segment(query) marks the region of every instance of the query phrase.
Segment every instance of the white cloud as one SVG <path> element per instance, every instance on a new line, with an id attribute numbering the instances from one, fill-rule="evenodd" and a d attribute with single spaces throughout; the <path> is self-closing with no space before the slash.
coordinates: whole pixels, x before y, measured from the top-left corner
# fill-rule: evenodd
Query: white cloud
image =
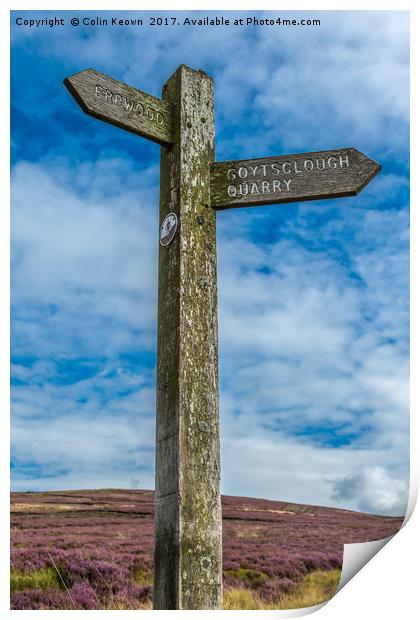
<path id="1" fill-rule="evenodd" d="M 396 170 L 384 172 L 356 199 L 334 201 L 334 209 L 309 203 L 293 207 L 293 217 L 273 219 L 276 207 L 218 214 L 219 309 L 223 487 L 226 493 L 239 494 L 394 513 L 402 507 L 408 470 L 408 299 L 407 214 L 400 201 L 408 181 Z M 148 364 L 138 372 L 118 358 L 123 354 L 154 354 L 157 286 L 158 161 L 139 171 L 129 157 L 118 159 L 96 132 L 87 146 L 98 160 L 71 165 L 57 145 L 38 164 L 21 162 L 13 169 L 13 345 L 15 354 L 37 357 L 30 369 L 18 360 L 13 373 L 23 384 L 14 387 L 13 448 L 16 460 L 40 466 L 52 476 L 39 479 L 19 468 L 15 489 L 111 486 L 132 486 L 133 475 L 142 487 L 153 486 L 154 444 L 154 381 Z M 52 62 L 94 67 L 158 96 L 164 79 L 182 62 L 208 70 L 215 77 L 218 159 L 317 149 L 353 145 L 406 165 L 408 102 L 408 17 L 407 13 L 321 12 L 322 27 L 245 30 L 198 30 L 156 29 L 92 30 L 83 40 L 76 28 L 65 37 L 57 30 L 36 42 L 39 34 L 17 31 L 16 36 Z M 38 96 L 19 90 L 27 114 L 48 119 L 67 95 L 60 85 L 40 106 Z M 61 361 L 77 362 L 81 358 L 96 364 L 91 378 L 66 385 L 59 381 Z M 132 63 L 132 49 L 142 49 L 141 62 Z M 261 240 L 253 232 L 265 229 L 268 237 Z M 68 151 L 75 136 L 65 138 Z M 317 220 L 319 210 L 330 215 Z M 21 89 L 35 88 L 29 80 Z"/>
<path id="2" fill-rule="evenodd" d="M 228 440 L 224 442 L 222 463 L 224 472 L 222 490 L 226 493 L 246 496 L 262 497 L 307 504 L 337 507 L 392 516 L 405 515 L 408 493 L 406 480 L 407 472 L 405 468 L 396 468 L 396 475 L 392 476 L 387 473 L 388 468 L 395 469 L 396 463 L 385 450 L 371 451 L 352 449 L 332 450 L 325 447 L 310 445 L 281 434 L 263 434 L 249 419 L 237 419 Z M 385 468 L 373 465 L 375 458 L 386 464 Z M 359 468 L 361 474 L 347 474 Z M 234 430 L 242 436 L 235 438 Z M 246 426 L 248 433 L 241 431 Z"/>
<path id="3" fill-rule="evenodd" d="M 14 489 L 35 490 L 42 488 L 93 488 L 96 480 L 99 486 L 110 486 L 129 487 L 133 476 L 139 479 L 141 488 L 153 488 L 154 442 L 155 431 L 153 378 L 148 371 L 139 376 L 112 365 L 98 369 L 94 377 L 69 384 L 55 384 L 55 363 L 38 362 L 32 371 L 14 372 L 15 376 L 31 379 L 32 384 L 14 387 L 13 395 L 12 449 L 17 470 L 14 474 Z M 36 385 L 36 379 L 42 379 L 43 383 Z M 29 473 L 25 463 L 29 463 Z"/>
<path id="4" fill-rule="evenodd" d="M 344 480 L 355 468 L 386 467 L 391 476 L 407 477 L 408 431 L 408 392 L 405 273 L 399 267 L 406 259 L 406 220 L 399 211 L 358 211 L 356 224 L 352 211 L 341 209 L 325 223 L 325 235 L 337 238 L 346 249 L 350 268 L 327 246 L 309 250 L 311 206 L 302 205 L 297 214 L 302 241 L 296 236 L 295 223 L 280 222 L 276 242 L 262 244 L 252 240 L 253 214 L 248 219 L 237 214 L 219 214 L 219 307 L 223 485 L 225 493 L 252 495 L 327 505 L 333 503 L 331 470 Z M 130 486 L 134 472 L 142 487 L 153 485 L 154 447 L 154 376 L 138 376 L 116 359 L 123 352 L 155 351 L 156 210 L 142 192 L 131 189 L 109 197 L 102 175 L 91 165 L 76 169 L 72 188 L 62 162 L 47 170 L 41 165 L 19 164 L 14 171 L 14 343 L 17 353 L 40 357 L 30 369 L 17 363 L 14 376 L 31 384 L 14 387 L 13 450 L 18 461 L 34 463 L 53 475 L 38 480 L 18 469 L 15 488 L 68 488 L 77 481 L 86 486 Z M 93 377 L 66 386 L 59 382 L 58 363 L 85 356 L 97 362 Z M 101 162 L 107 171 L 123 170 L 130 187 L 133 173 L 120 162 Z M 352 227 L 357 231 L 357 242 L 347 242 L 346 231 Z M 359 508 L 357 498 L 343 497 L 346 507 Z M 50 304 L 56 308 L 47 321 L 44 316 Z M 321 436 L 306 434 L 308 429 L 321 429 Z M 229 225 L 236 215 L 237 227 Z"/>
<path id="5" fill-rule="evenodd" d="M 409 399 L 407 347 L 408 343 L 408 317 L 407 218 L 404 212 L 396 208 L 385 211 L 343 209 L 313 232 L 309 223 L 317 206 L 303 204 L 291 224 L 279 224 L 277 236 L 285 239 L 274 243 L 258 244 L 242 239 L 244 224 L 236 231 L 231 213 L 225 223 L 219 217 L 219 293 L 220 371 L 223 386 L 221 402 L 225 492 L 257 495 L 263 487 L 267 498 L 333 505 L 331 470 L 344 479 L 349 471 L 376 466 L 386 467 L 392 477 L 404 481 L 408 477 Z M 313 237 L 323 238 L 334 238 L 334 246 L 321 242 L 310 250 Z M 345 508 L 361 509 L 355 497 L 346 496 Z"/>
<path id="6" fill-rule="evenodd" d="M 406 481 L 391 477 L 384 468 L 379 466 L 372 466 L 354 474 L 335 481 L 334 485 L 333 498 L 341 502 L 355 501 L 360 510 L 371 513 L 397 516 L 404 515 L 406 510 L 408 493 Z"/>
<path id="7" fill-rule="evenodd" d="M 273 14 L 261 12 L 261 17 L 279 17 L 293 19 L 320 18 L 321 27 L 207 28 L 154 28 L 147 25 L 150 12 L 132 12 L 135 17 L 143 16 L 145 24 L 142 28 L 112 28 L 72 29 L 64 35 L 58 28 L 47 36 L 20 28 L 14 28 L 15 41 L 39 46 L 43 53 L 69 67 L 69 57 L 81 70 L 91 66 L 159 97 L 164 82 L 181 63 L 210 71 L 215 78 L 219 158 L 230 159 L 246 156 L 265 156 L 279 149 L 289 152 L 311 144 L 310 151 L 348 146 L 372 147 L 382 154 L 401 158 L 408 140 L 409 11 L 310 11 L 282 11 Z M 25 100 L 26 109 L 39 114 L 35 100 L 28 96 Z M 58 88 L 44 105 L 57 105 L 61 92 Z M 134 49 L 141 50 L 141 62 L 132 62 Z M 345 135 L 349 143 L 336 144 L 337 136 Z M 239 12 L 230 11 L 227 17 L 244 16 Z M 244 123 L 253 130 L 243 132 Z M 182 22 L 183 13 L 176 12 Z"/>
<path id="8" fill-rule="evenodd" d="M 141 191 L 130 189 L 134 173 L 129 164 L 114 160 L 97 166 L 82 166 L 76 172 L 72 189 L 65 175 L 71 174 L 64 162 L 48 171 L 41 165 L 21 163 L 15 167 L 12 177 L 13 194 L 12 237 L 13 296 L 15 329 L 14 352 L 26 347 L 40 355 L 47 352 L 56 355 L 60 349 L 68 354 L 99 353 L 108 354 L 132 347 L 134 336 L 141 341 L 143 349 L 153 350 L 155 326 L 157 233 L 158 224 L 156 207 L 151 204 L 147 171 L 145 175 L 145 186 Z M 126 179 L 128 189 L 109 195 L 116 176 Z M 49 321 L 41 320 L 52 306 L 57 309 Z"/>

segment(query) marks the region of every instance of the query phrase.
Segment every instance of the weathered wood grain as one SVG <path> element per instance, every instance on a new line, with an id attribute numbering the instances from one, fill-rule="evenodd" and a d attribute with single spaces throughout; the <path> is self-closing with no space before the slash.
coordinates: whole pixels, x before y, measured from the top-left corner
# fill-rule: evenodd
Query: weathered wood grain
<path id="1" fill-rule="evenodd" d="M 174 143 L 171 149 L 161 149 L 160 224 L 169 212 L 176 213 L 179 223 L 177 232 L 169 246 L 159 248 L 157 407 L 154 609 L 220 609 L 222 602 L 222 559 L 220 481 L 216 264 L 216 212 L 210 208 L 209 165 L 214 159 L 214 106 L 213 81 L 206 74 L 181 66 L 170 79 L 164 89 L 163 101 L 174 105 Z"/>
<path id="2" fill-rule="evenodd" d="M 136 134 L 154 141 L 164 146 L 172 144 L 172 108 L 171 104 L 96 71 L 91 68 L 68 77 L 64 81 L 65 85 L 85 113 Z"/>
<path id="3" fill-rule="evenodd" d="M 299 201 L 343 197 L 357 195 L 381 169 L 380 165 L 354 148 L 337 149 L 339 150 L 313 152 L 255 159 L 212 163 L 210 167 L 211 187 L 211 206 L 217 209 L 284 203 Z"/>

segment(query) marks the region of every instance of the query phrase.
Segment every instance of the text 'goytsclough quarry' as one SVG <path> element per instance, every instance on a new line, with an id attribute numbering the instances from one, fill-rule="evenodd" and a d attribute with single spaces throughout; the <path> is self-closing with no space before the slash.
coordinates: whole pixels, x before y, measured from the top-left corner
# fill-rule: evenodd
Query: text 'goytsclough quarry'
<path id="1" fill-rule="evenodd" d="M 348 155 L 332 156 L 326 157 L 319 157 L 295 160 L 275 161 L 270 163 L 248 164 L 242 161 L 240 167 L 232 167 L 227 169 L 227 179 L 235 182 L 227 185 L 227 193 L 229 197 L 277 193 L 278 192 L 290 192 L 293 176 L 319 171 L 348 168 L 350 164 Z"/>

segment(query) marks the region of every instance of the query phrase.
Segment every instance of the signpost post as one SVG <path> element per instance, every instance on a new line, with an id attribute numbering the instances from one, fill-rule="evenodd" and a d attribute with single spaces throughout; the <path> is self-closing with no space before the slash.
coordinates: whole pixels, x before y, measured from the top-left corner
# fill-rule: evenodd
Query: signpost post
<path id="1" fill-rule="evenodd" d="M 210 189 L 209 166 L 214 158 L 214 127 L 213 80 L 203 73 L 181 66 L 164 87 L 163 100 L 174 107 L 174 146 L 161 152 L 160 221 L 177 222 L 178 229 L 169 245 L 160 244 L 159 262 L 157 380 L 157 425 L 155 511 L 155 564 L 154 609 L 221 609 L 222 561 L 219 440 L 216 261 L 216 212 L 210 208 Z"/>
<path id="2" fill-rule="evenodd" d="M 212 79 L 202 71 L 195 71 L 182 64 L 163 87 L 163 98 L 159 99 L 91 69 L 70 76 L 63 81 L 85 113 L 161 144 L 161 158 L 158 310 L 156 468 L 155 503 L 154 609 L 222 609 L 222 523 L 220 491 L 216 254 L 216 211 L 221 209 L 356 195 L 380 170 L 381 166 L 353 148 L 229 162 L 214 162 L 214 99 Z"/>

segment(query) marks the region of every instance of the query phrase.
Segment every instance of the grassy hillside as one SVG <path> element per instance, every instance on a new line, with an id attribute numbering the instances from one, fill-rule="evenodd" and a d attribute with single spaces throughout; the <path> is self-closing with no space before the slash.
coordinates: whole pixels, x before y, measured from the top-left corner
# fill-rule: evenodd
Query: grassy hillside
<path id="1" fill-rule="evenodd" d="M 126 609 L 150 608 L 153 574 L 153 492 L 136 490 L 99 490 L 38 493 L 11 493 L 11 608 L 16 609 Z M 403 519 L 383 517 L 329 508 L 239 497 L 223 496 L 223 500 L 224 609 L 280 609 L 310 606 L 328 599 L 333 595 L 339 581 L 344 543 L 364 542 L 384 538 L 397 531 Z"/>

